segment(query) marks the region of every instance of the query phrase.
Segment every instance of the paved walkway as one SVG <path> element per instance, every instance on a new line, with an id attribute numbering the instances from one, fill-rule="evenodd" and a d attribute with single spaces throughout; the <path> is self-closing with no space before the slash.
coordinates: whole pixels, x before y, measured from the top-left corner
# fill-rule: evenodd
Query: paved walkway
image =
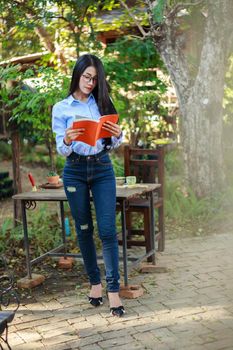
<path id="1" fill-rule="evenodd" d="M 132 350 L 154 349 L 159 350 L 233 350 L 233 233 L 186 239 L 168 240 L 165 253 L 158 255 L 158 265 L 169 267 L 167 273 L 132 274 L 130 278 L 130 284 L 142 284 L 145 290 L 144 295 L 136 300 L 124 300 L 127 312 L 123 319 L 117 319 L 109 316 L 108 305 L 106 299 L 103 306 L 95 309 L 87 303 L 86 295 L 89 291 L 84 288 L 76 289 L 72 288 L 65 293 L 37 296 L 36 302 L 22 305 L 13 324 L 10 328 L 9 340 L 13 350 L 34 350 L 38 349 L 61 350 L 75 349 L 86 350 L 99 350 L 103 349 Z"/>

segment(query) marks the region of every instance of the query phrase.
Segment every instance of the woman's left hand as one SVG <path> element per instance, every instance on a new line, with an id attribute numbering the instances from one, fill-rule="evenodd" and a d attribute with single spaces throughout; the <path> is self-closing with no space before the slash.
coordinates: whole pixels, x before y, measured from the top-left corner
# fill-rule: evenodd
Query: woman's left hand
<path id="1" fill-rule="evenodd" d="M 114 123 L 110 121 L 108 121 L 104 123 L 102 127 L 104 130 L 108 131 L 114 136 L 118 138 L 120 137 L 121 133 L 122 132 L 120 127 L 119 125 Z"/>

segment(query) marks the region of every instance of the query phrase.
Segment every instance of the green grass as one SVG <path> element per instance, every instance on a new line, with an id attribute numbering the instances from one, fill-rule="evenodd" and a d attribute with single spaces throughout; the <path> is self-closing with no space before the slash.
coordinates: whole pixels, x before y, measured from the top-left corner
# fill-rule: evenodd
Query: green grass
<path id="1" fill-rule="evenodd" d="M 165 212 L 167 217 L 180 221 L 188 219 L 192 220 L 198 217 L 205 217 L 205 220 L 209 218 L 213 210 L 213 202 L 211 198 L 205 198 L 201 199 L 197 197 L 191 189 L 187 189 L 183 187 L 179 180 L 172 181 L 167 179 L 165 187 Z"/>
<path id="2" fill-rule="evenodd" d="M 215 193 L 211 196 L 203 198 L 198 198 L 192 189 L 185 186 L 184 182 L 182 157 L 178 149 L 176 149 L 166 154 L 165 161 L 165 172 L 166 176 L 165 185 L 165 211 L 167 236 L 174 237 L 182 236 L 201 235 L 206 233 L 223 231 L 231 227 L 233 219 L 231 219 L 232 215 L 233 199 L 233 181 L 228 181 L 225 190 L 219 193 Z"/>

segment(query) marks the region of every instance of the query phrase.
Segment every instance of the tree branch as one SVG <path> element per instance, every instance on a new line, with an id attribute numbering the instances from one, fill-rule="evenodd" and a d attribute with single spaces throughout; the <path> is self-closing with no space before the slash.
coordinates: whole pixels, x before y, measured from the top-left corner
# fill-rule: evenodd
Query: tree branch
<path id="1" fill-rule="evenodd" d="M 143 38 L 148 37 L 148 34 L 143 28 L 139 22 L 140 21 L 137 21 L 135 17 L 130 10 L 128 6 L 123 0 L 119 0 L 121 4 L 126 10 L 126 11 L 128 14 L 132 19 L 138 28 L 143 37 Z"/>
<path id="2" fill-rule="evenodd" d="M 145 2 L 147 5 L 148 9 L 147 14 L 148 12 L 148 16 L 150 27 L 150 35 L 154 38 L 161 38 L 163 36 L 162 31 L 162 23 L 155 23 L 153 17 L 153 7 L 154 7 L 151 1 L 152 0 L 145 0 Z"/>
<path id="3" fill-rule="evenodd" d="M 168 18 L 172 18 L 176 16 L 179 11 L 188 7 L 200 5 L 205 0 L 198 0 L 197 2 L 193 3 L 180 3 L 176 5 L 175 6 L 166 16 Z"/>
<path id="4" fill-rule="evenodd" d="M 179 37 L 175 34 L 174 18 L 172 17 L 166 21 L 166 20 L 161 23 L 155 23 L 153 16 L 154 3 L 150 0 L 144 0 L 148 8 L 148 13 L 151 33 L 155 47 L 160 54 L 170 74 L 172 80 L 176 88 L 177 94 L 180 101 L 187 97 L 191 84 L 190 76 L 187 63 L 182 51 Z"/>
<path id="5" fill-rule="evenodd" d="M 26 11 L 32 14 L 32 16 L 36 16 L 38 14 L 33 10 L 36 10 L 31 8 L 33 7 L 28 6 L 26 0 L 25 2 L 21 2 L 16 0 L 12 0 L 12 4 L 13 3 L 21 9 L 26 10 L 22 12 L 25 12 Z M 12 5 L 13 7 L 13 4 Z"/>

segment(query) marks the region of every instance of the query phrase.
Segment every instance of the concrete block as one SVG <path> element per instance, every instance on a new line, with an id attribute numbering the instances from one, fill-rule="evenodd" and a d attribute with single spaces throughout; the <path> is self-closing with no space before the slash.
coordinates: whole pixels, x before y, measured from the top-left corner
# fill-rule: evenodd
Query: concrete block
<path id="1" fill-rule="evenodd" d="M 73 265 L 74 261 L 74 258 L 70 257 L 60 257 L 58 263 L 58 267 L 62 269 L 71 269 Z"/>
<path id="2" fill-rule="evenodd" d="M 142 273 L 164 273 L 169 272 L 169 269 L 167 267 L 163 266 L 154 265 L 149 263 L 142 263 L 140 266 L 139 271 Z"/>
<path id="3" fill-rule="evenodd" d="M 21 279 L 17 281 L 17 286 L 20 288 L 32 288 L 43 283 L 45 279 L 45 276 L 36 274 L 32 274 L 32 278 L 27 277 L 21 278 Z"/>
<path id="4" fill-rule="evenodd" d="M 139 285 L 131 285 L 125 286 L 121 285 L 120 288 L 119 296 L 125 298 L 132 299 L 137 298 L 143 295 L 144 292 L 142 287 Z"/>

